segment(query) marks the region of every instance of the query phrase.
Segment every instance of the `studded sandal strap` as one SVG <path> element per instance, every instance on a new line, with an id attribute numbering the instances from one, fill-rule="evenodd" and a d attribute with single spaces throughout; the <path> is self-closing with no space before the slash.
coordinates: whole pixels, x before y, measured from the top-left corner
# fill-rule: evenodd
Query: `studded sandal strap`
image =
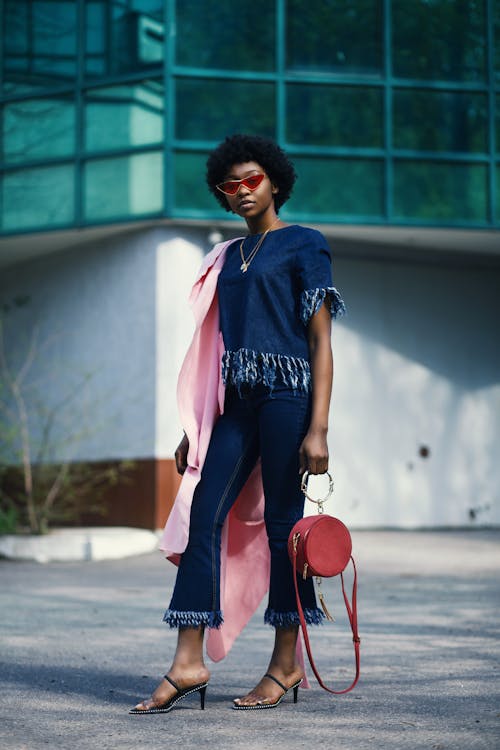
<path id="1" fill-rule="evenodd" d="M 285 685 L 278 680 L 278 679 L 271 674 L 267 672 L 264 676 L 274 681 L 277 685 L 281 687 L 285 694 L 288 690 Z"/>
<path id="2" fill-rule="evenodd" d="M 174 680 L 172 680 L 169 676 L 165 674 L 164 677 L 179 693 L 181 690 Z"/>

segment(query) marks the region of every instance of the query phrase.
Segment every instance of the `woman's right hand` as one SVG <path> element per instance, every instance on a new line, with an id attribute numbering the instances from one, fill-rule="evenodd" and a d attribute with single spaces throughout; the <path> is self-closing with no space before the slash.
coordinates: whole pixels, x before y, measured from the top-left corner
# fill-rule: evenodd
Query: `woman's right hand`
<path id="1" fill-rule="evenodd" d="M 183 437 L 176 449 L 174 456 L 175 456 L 175 460 L 177 471 L 180 475 L 183 475 L 187 467 L 187 458 L 189 446 L 189 441 L 185 432 Z"/>

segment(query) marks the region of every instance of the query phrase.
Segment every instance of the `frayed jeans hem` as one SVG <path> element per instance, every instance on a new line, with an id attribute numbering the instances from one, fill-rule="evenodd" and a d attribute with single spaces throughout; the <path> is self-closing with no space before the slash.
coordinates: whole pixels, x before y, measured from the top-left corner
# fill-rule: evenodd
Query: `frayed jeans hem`
<path id="1" fill-rule="evenodd" d="M 265 610 L 264 618 L 264 622 L 274 627 L 288 627 L 296 625 L 300 625 L 300 619 L 297 611 L 279 612 L 269 608 Z M 314 608 L 312 609 L 304 609 L 304 618 L 307 624 L 312 625 L 318 625 L 322 623 L 325 617 L 325 616 L 322 610 L 318 608 Z"/>
<path id="2" fill-rule="evenodd" d="M 223 623 L 223 616 L 221 610 L 211 611 L 180 611 L 167 609 L 162 620 L 172 628 L 176 628 L 187 627 L 196 628 L 202 625 L 211 628 L 216 629 L 220 628 Z"/>

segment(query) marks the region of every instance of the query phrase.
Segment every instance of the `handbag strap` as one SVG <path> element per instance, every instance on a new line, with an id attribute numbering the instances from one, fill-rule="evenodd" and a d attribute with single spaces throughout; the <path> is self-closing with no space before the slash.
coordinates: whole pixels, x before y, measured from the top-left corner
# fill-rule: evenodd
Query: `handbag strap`
<path id="1" fill-rule="evenodd" d="M 325 685 L 320 676 L 313 659 L 307 628 L 298 590 L 297 569 L 297 550 L 295 545 L 293 556 L 293 572 L 297 606 L 305 645 L 311 667 L 321 687 L 327 691 L 334 694 L 341 694 L 349 692 L 354 688 L 358 681 L 360 673 L 360 640 L 358 632 L 357 615 L 357 575 L 356 566 L 353 557 L 350 558 L 352 562 L 354 570 L 354 574 L 352 594 L 352 604 L 350 603 L 345 589 L 343 573 L 341 573 L 342 591 L 347 612 L 353 635 L 356 669 L 356 674 L 354 680 L 350 686 L 342 690 L 334 690 Z"/>

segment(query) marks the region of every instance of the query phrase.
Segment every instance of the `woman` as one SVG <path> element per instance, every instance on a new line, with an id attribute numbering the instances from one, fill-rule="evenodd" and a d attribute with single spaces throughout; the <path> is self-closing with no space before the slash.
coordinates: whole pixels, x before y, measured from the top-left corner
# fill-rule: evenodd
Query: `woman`
<path id="1" fill-rule="evenodd" d="M 231 633 L 218 651 L 220 657 L 256 607 L 269 582 L 269 600 L 264 620 L 275 628 L 274 647 L 266 674 L 249 693 L 233 701 L 233 709 L 246 710 L 276 707 L 291 688 L 295 698 L 304 673 L 296 651 L 299 622 L 286 540 L 293 525 L 304 514 L 299 475 L 306 470 L 317 475 L 328 469 L 327 430 L 333 371 L 331 344 L 331 317 L 343 312 L 345 307 L 331 280 L 331 261 L 327 243 L 318 231 L 282 222 L 277 213 L 290 194 L 297 176 L 287 156 L 272 140 L 237 134 L 228 138 L 210 155 L 207 165 L 207 184 L 222 206 L 245 219 L 249 236 L 217 246 L 205 261 L 191 298 L 204 312 L 197 314 L 197 331 L 181 372 L 178 395 L 182 414 L 183 383 L 190 395 L 185 401 L 185 434 L 175 453 L 178 472 L 185 475 L 166 528 L 163 547 L 179 565 L 175 588 L 164 621 L 178 629 L 177 649 L 170 669 L 149 699 L 138 704 L 131 713 L 167 712 L 184 696 L 199 691 L 202 709 L 209 673 L 202 656 L 205 629 L 214 640 L 226 629 Z M 318 624 L 324 615 L 317 606 L 312 581 L 299 580 L 301 599 L 308 624 Z M 265 495 L 261 536 L 266 538 L 266 555 L 258 554 L 258 490 L 260 477 Z M 246 504 L 256 515 L 238 538 L 238 505 L 248 488 Z M 230 555 L 246 572 L 229 592 L 231 579 Z M 223 380 L 224 394 L 214 385 L 209 399 L 210 362 L 214 362 L 218 378 Z M 197 402 L 193 381 L 205 390 Z M 215 336 L 220 329 L 223 345 L 218 350 Z M 209 424 L 209 439 L 203 449 L 205 425 Z M 176 533 L 186 518 L 184 538 Z M 264 581 L 267 559 L 271 575 Z M 221 576 L 225 600 L 222 606 Z"/>

